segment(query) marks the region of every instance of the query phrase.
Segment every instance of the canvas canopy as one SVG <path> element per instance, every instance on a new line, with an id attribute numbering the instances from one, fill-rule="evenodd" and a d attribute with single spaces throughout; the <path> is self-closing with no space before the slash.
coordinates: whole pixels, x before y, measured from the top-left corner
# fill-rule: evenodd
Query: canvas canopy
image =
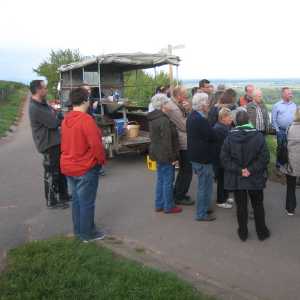
<path id="1" fill-rule="evenodd" d="M 150 54 L 142 53 L 133 53 L 129 54 L 123 53 L 102 55 L 87 59 L 80 62 L 72 63 L 63 65 L 57 69 L 61 72 L 64 72 L 84 67 L 95 64 L 111 64 L 115 65 L 125 70 L 125 71 L 130 70 L 151 68 L 168 64 L 175 65 L 179 65 L 180 59 L 178 56 L 163 54 L 164 53 Z"/>

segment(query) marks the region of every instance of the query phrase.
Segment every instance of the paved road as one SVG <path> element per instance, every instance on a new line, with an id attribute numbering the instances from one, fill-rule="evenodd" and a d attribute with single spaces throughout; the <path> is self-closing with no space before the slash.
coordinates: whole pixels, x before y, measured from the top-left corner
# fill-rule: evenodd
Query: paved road
<path id="1" fill-rule="evenodd" d="M 167 262 L 186 269 L 192 274 L 203 277 L 217 285 L 245 293 L 248 299 L 280 299 L 291 300 L 300 299 L 300 216 L 287 217 L 284 212 L 284 187 L 279 184 L 269 183 L 266 192 L 266 200 L 267 222 L 272 232 L 272 238 L 264 243 L 258 241 L 252 224 L 250 222 L 250 238 L 245 244 L 239 241 L 236 234 L 235 210 L 217 209 L 217 221 L 207 224 L 193 221 L 194 207 L 187 207 L 180 215 L 167 215 L 153 212 L 153 198 L 154 174 L 146 170 L 144 158 L 135 156 L 123 156 L 109 162 L 107 169 L 107 176 L 101 179 L 101 186 L 97 201 L 97 224 L 103 224 L 109 232 L 124 239 L 137 241 L 146 247 L 151 249 Z M 65 234 L 71 232 L 70 210 L 49 210 L 45 208 L 41 178 L 42 174 L 41 156 L 37 154 L 32 142 L 27 113 L 25 113 L 22 123 L 12 138 L 0 142 L 0 163 L 1 167 L 0 178 L 0 247 L 2 251 L 21 244 L 29 240 L 49 237 L 55 234 Z M 195 198 L 196 186 L 193 180 L 190 194 Z"/>

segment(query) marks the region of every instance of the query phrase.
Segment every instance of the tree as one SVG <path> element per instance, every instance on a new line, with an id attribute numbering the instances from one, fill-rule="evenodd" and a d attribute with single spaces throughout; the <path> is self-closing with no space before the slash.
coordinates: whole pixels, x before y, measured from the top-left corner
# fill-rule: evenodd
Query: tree
<path id="1" fill-rule="evenodd" d="M 73 49 L 61 49 L 59 50 L 51 50 L 49 57 L 42 62 L 37 68 L 32 70 L 40 76 L 42 76 L 46 78 L 48 82 L 48 86 L 49 94 L 54 97 L 58 97 L 57 91 L 57 87 L 59 80 L 59 74 L 57 70 L 60 66 L 66 64 L 81 61 L 85 58 L 80 54 L 79 49 L 71 50 Z"/>
<path id="2" fill-rule="evenodd" d="M 148 105 L 152 96 L 153 96 L 156 88 L 160 86 L 164 86 L 169 85 L 170 81 L 168 75 L 162 71 L 158 73 L 156 77 L 154 77 L 142 70 L 136 71 L 131 71 L 124 73 L 124 97 L 128 98 L 137 104 L 137 105 L 144 106 Z M 174 86 L 177 83 L 174 81 Z"/>

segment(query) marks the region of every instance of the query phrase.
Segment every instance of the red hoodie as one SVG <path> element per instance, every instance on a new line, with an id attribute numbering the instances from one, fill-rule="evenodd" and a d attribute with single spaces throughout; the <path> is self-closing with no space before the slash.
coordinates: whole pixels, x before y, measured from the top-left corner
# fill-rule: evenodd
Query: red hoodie
<path id="1" fill-rule="evenodd" d="M 83 175 L 97 164 L 102 165 L 105 163 L 105 155 L 102 140 L 101 130 L 97 126 L 92 117 L 86 113 L 76 111 L 72 111 L 66 115 L 62 123 L 61 134 L 61 157 L 60 161 L 62 173 L 68 176 L 79 176 Z"/>

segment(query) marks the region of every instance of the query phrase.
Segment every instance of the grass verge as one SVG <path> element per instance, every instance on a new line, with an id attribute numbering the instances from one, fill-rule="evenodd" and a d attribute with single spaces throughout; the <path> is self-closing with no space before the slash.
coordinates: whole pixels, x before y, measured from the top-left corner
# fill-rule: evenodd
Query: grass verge
<path id="1" fill-rule="evenodd" d="M 22 104 L 25 99 L 28 90 L 25 85 L 17 83 L 2 81 L 0 81 L 0 88 L 9 88 L 11 92 L 8 95 L 6 99 L 0 102 L 0 136 L 2 138 L 12 125 L 17 121 L 19 116 L 20 116 Z"/>
<path id="2" fill-rule="evenodd" d="M 277 143 L 276 136 L 274 135 L 268 135 L 266 139 L 268 147 L 270 154 L 270 162 L 268 166 L 268 170 L 269 178 L 270 180 L 284 184 L 285 184 L 285 176 L 283 175 L 279 175 L 276 169 L 276 155 Z"/>
<path id="3" fill-rule="evenodd" d="M 105 248 L 92 243 L 85 244 L 73 239 L 56 238 L 46 241 L 35 241 L 10 251 L 8 257 L 8 264 L 6 269 L 0 277 L 0 299 L 5 300 L 66 299 L 101 299 L 110 300 L 141 299 L 166 300 L 171 299 L 186 300 L 207 300 L 212 298 L 201 294 L 189 284 L 178 279 L 173 273 L 163 273 L 128 260 L 117 255 Z"/>

